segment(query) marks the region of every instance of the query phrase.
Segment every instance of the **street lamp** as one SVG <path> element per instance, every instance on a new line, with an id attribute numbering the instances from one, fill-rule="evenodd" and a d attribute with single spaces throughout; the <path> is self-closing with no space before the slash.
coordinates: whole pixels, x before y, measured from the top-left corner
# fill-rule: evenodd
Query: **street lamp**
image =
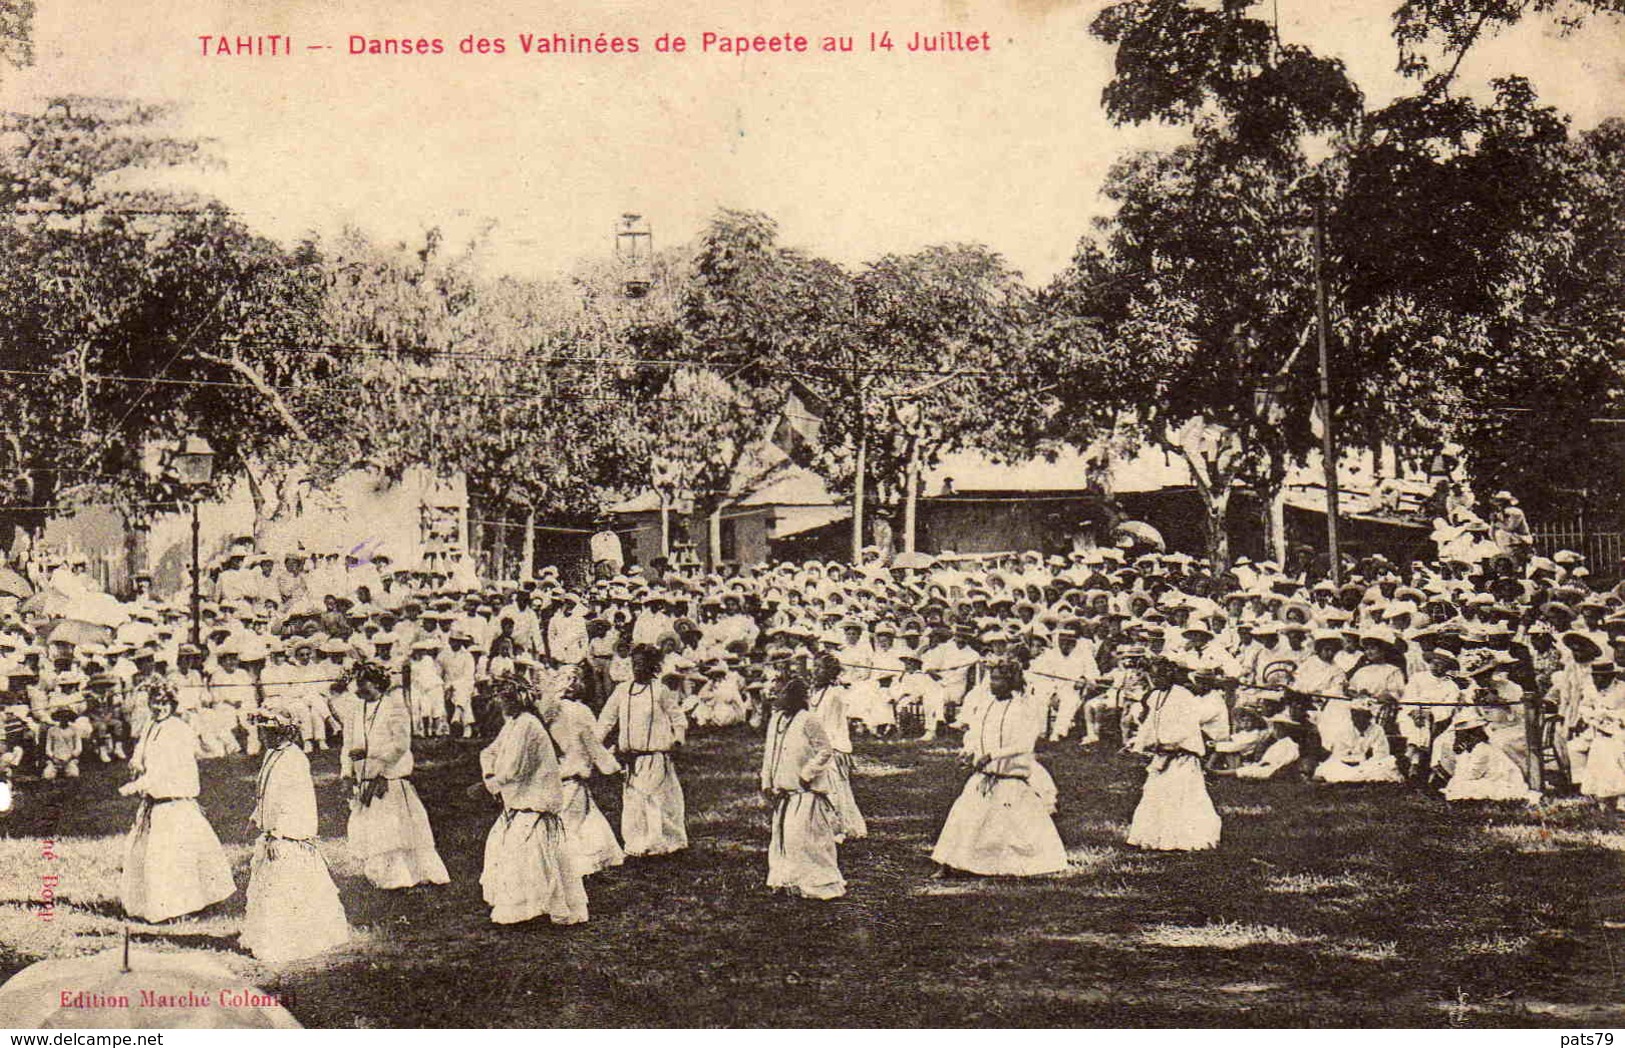
<path id="1" fill-rule="evenodd" d="M 201 491 L 212 480 L 215 452 L 204 438 L 196 434 L 188 434 L 168 456 L 168 468 L 179 484 L 186 488 L 190 499 L 191 523 L 191 644 L 200 647 L 200 530 L 198 512 L 198 498 Z"/>
<path id="2" fill-rule="evenodd" d="M 616 256 L 623 268 L 623 293 L 627 299 L 641 299 L 647 295 L 652 285 L 652 233 L 648 224 L 640 214 L 628 212 L 622 215 L 616 227 Z"/>

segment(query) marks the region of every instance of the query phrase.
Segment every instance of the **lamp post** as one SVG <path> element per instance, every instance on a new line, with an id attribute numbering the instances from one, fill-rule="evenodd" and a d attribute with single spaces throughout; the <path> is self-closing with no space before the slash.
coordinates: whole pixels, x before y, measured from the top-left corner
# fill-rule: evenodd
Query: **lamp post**
<path id="1" fill-rule="evenodd" d="M 629 299 L 645 298 L 652 286 L 652 233 L 648 224 L 640 214 L 628 212 L 623 214 L 616 226 L 615 254 L 623 269 L 623 295 Z"/>
<path id="2" fill-rule="evenodd" d="M 190 639 L 193 646 L 200 646 L 200 529 L 198 511 L 198 501 L 201 490 L 212 481 L 215 452 L 204 438 L 196 434 L 190 434 L 170 453 L 168 465 L 179 484 L 186 488 L 189 496 L 191 519 L 191 591 L 190 598 L 191 630 Z"/>

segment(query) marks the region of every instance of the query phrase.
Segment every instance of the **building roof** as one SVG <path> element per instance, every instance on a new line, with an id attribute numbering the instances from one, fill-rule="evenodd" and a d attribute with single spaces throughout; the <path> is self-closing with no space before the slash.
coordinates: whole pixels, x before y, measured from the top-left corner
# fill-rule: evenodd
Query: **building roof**
<path id="1" fill-rule="evenodd" d="M 1190 485 L 1191 480 L 1184 463 L 1154 448 L 1144 447 L 1130 457 L 1113 458 L 1107 474 L 1098 478 L 1098 485 L 1091 482 L 1100 473 L 1098 452 L 1068 447 L 1060 449 L 1052 458 L 1036 457 L 1016 462 L 1004 462 L 983 453 L 968 451 L 945 454 L 937 466 L 925 473 L 926 496 L 943 495 L 947 480 L 952 479 L 954 493 L 999 491 L 1004 492 L 1078 492 L 1102 490 L 1120 493 L 1145 492 Z"/>

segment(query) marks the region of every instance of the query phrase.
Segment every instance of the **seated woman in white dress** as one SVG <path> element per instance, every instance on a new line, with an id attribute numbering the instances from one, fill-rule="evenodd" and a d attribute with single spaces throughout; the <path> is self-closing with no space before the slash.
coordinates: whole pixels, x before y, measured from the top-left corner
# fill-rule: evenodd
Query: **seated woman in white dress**
<path id="1" fill-rule="evenodd" d="M 127 841 L 120 893 L 125 914 L 149 922 L 163 921 L 200 910 L 235 893 L 230 865 L 218 839 L 199 806 L 198 738 L 189 724 L 176 715 L 178 700 L 174 690 L 160 683 L 147 693 L 151 718 L 131 757 L 130 770 L 134 778 L 119 789 L 120 795 L 138 795 L 142 800 Z"/>
<path id="2" fill-rule="evenodd" d="M 1206 789 L 1202 764 L 1210 740 L 1219 741 L 1228 735 L 1228 712 L 1213 692 L 1198 698 L 1187 686 L 1189 668 L 1174 657 L 1159 655 L 1148 659 L 1152 690 L 1147 698 L 1146 714 L 1129 748 L 1150 757 L 1144 789 L 1130 826 L 1127 844 L 1153 850 L 1201 850 L 1218 846 L 1223 825 Z"/>
<path id="3" fill-rule="evenodd" d="M 723 657 L 719 656 L 708 661 L 702 668 L 706 681 L 691 701 L 692 705 L 687 711 L 695 727 L 730 727 L 744 722 L 748 712 L 738 677 L 731 669 Z"/>
<path id="4" fill-rule="evenodd" d="M 1618 812 L 1621 797 L 1625 795 L 1625 682 L 1616 674 L 1604 673 L 1581 710 L 1582 719 L 1589 726 L 1590 744 L 1583 775 L 1578 784 L 1582 794 L 1594 798 L 1605 811 Z"/>
<path id="5" fill-rule="evenodd" d="M 1361 698 L 1350 705 L 1348 730 L 1333 741 L 1328 758 L 1317 767 L 1313 778 L 1330 783 L 1401 782 L 1402 778 L 1388 739 L 1376 715 L 1376 709 L 1372 700 Z"/>
<path id="6" fill-rule="evenodd" d="M 256 719 L 265 754 L 258 781 L 257 802 L 251 821 L 261 832 L 253 853 L 246 909 L 239 941 L 260 960 L 274 964 L 304 959 L 346 942 L 350 935 L 345 913 L 327 866 L 316 845 L 317 827 L 316 797 L 308 759 L 301 748 L 302 718 L 297 711 L 283 707 L 266 707 L 257 712 Z"/>
<path id="7" fill-rule="evenodd" d="M 1475 713 L 1459 714 L 1453 726 L 1454 741 L 1457 757 L 1452 775 L 1442 792 L 1446 800 L 1453 801 L 1538 799 L 1538 795 L 1529 790 L 1522 772 L 1511 758 L 1489 740 L 1486 721 Z"/>
<path id="8" fill-rule="evenodd" d="M 967 728 L 960 758 L 972 768 L 972 774 L 950 812 L 931 856 L 941 877 L 949 869 L 987 876 L 1033 876 L 1059 872 L 1066 867 L 1066 852 L 1052 818 L 1055 799 L 1053 782 L 1038 763 L 1033 749 L 1046 725 L 1048 712 L 1029 700 L 1020 689 L 1022 670 L 1013 659 L 1000 659 L 989 666 L 988 699 L 976 712 Z"/>
<path id="9" fill-rule="evenodd" d="M 1256 760 L 1246 762 L 1234 770 L 1234 774 L 1238 779 L 1265 780 L 1282 777 L 1294 768 L 1301 756 L 1301 747 L 1297 738 L 1307 727 L 1284 710 L 1268 718 L 1270 741 Z"/>

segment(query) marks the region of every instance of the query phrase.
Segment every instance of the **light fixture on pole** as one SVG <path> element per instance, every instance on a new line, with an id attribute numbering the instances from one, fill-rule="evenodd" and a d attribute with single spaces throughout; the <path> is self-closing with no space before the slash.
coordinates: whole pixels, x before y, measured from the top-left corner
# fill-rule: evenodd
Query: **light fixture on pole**
<path id="1" fill-rule="evenodd" d="M 196 434 L 189 434 L 168 455 L 167 466 L 176 481 L 187 490 L 190 503 L 191 521 L 191 644 L 200 647 L 200 529 L 198 513 L 198 500 L 202 489 L 210 483 L 213 477 L 215 453 L 205 438 Z"/>
<path id="2" fill-rule="evenodd" d="M 641 215 L 629 212 L 622 215 L 616 227 L 615 255 L 623 270 L 623 294 L 630 299 L 641 299 L 647 295 L 652 286 L 652 233 L 648 224 Z"/>

